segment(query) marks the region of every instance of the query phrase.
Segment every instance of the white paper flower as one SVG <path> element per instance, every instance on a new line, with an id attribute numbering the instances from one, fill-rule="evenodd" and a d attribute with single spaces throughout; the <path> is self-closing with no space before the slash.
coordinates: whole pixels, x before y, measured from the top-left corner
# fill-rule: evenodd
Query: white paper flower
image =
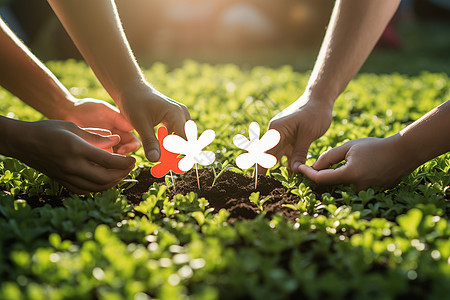
<path id="1" fill-rule="evenodd" d="M 202 151 L 202 149 L 214 141 L 215 133 L 213 130 L 207 130 L 203 132 L 197 140 L 198 133 L 196 123 L 189 119 L 185 124 L 185 132 L 187 139 L 187 141 L 177 135 L 168 135 L 163 141 L 163 145 L 168 151 L 185 155 L 184 159 L 181 159 L 178 165 L 179 169 L 183 171 L 189 171 L 196 163 L 205 166 L 213 163 L 215 159 L 215 154 L 211 151 Z"/>
<path id="2" fill-rule="evenodd" d="M 266 132 L 261 139 L 259 139 L 260 133 L 260 127 L 258 123 L 252 122 L 249 127 L 249 133 L 250 141 L 244 136 L 240 134 L 233 137 L 233 144 L 240 148 L 248 151 L 248 153 L 241 154 L 236 159 L 237 166 L 242 169 L 247 169 L 256 164 L 268 169 L 272 167 L 276 164 L 277 160 L 275 156 L 265 153 L 265 151 L 269 150 L 276 146 L 279 142 L 281 137 L 279 132 L 275 129 L 271 129 Z"/>

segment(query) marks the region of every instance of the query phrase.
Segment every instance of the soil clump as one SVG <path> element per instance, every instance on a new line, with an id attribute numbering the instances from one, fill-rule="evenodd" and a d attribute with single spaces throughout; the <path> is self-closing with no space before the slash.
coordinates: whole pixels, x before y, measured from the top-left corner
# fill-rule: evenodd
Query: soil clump
<path id="1" fill-rule="evenodd" d="M 274 215 L 278 215 L 282 216 L 289 221 L 293 221 L 300 216 L 299 212 L 283 206 L 285 204 L 296 204 L 299 200 L 298 196 L 294 195 L 277 180 L 271 177 L 258 175 L 258 183 L 256 191 L 255 186 L 254 178 L 243 174 L 227 170 L 219 176 L 213 187 L 214 174 L 210 168 L 199 169 L 200 190 L 198 187 L 196 173 L 194 169 L 182 175 L 176 175 L 175 184 L 166 191 L 169 198 L 177 194 L 186 194 L 190 192 L 194 192 L 208 200 L 210 207 L 214 208 L 214 213 L 223 208 L 230 212 L 229 222 L 233 223 L 238 220 L 245 220 L 252 219 L 260 214 L 258 207 L 248 199 L 253 192 L 260 192 L 260 200 L 268 196 L 271 198 L 265 202 L 263 206 L 266 216 L 270 218 Z M 148 191 L 149 187 L 155 182 L 159 184 L 164 184 L 164 178 L 156 178 L 151 175 L 149 168 L 143 168 L 137 178 L 138 182 L 133 186 L 123 192 L 123 193 L 131 203 L 138 204 L 142 199 L 142 194 Z"/>

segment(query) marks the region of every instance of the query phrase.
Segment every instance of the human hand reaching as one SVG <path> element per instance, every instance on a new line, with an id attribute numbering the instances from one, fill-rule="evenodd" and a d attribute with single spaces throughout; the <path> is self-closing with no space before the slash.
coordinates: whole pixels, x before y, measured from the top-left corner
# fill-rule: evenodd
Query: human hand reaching
<path id="1" fill-rule="evenodd" d="M 268 152 L 276 156 L 278 160 L 284 155 L 288 157 L 289 169 L 294 172 L 299 172 L 299 166 L 306 162 L 308 150 L 312 142 L 323 135 L 327 131 L 331 124 L 332 120 L 332 104 L 327 104 L 324 102 L 313 101 L 306 96 L 302 96 L 298 100 L 276 115 L 269 123 L 269 129 L 275 129 L 280 132 L 281 136 L 280 143 L 274 148 Z"/>
<path id="2" fill-rule="evenodd" d="M 75 100 L 73 106 L 63 119 L 74 123 L 83 128 L 94 128 L 105 129 L 111 133 L 120 136 L 120 142 L 112 148 L 114 152 L 120 154 L 127 154 L 135 151 L 140 147 L 140 142 L 136 136 L 131 132 L 134 128 L 121 114 L 117 108 L 104 101 L 90 98 Z M 108 132 L 103 133 L 99 130 L 88 130 L 103 135 L 108 135 Z"/>
<path id="3" fill-rule="evenodd" d="M 18 159 L 54 179 L 73 192 L 80 194 L 105 190 L 119 183 L 134 167 L 135 159 L 131 157 L 107 152 L 100 149 L 108 149 L 118 144 L 120 139 L 118 135 L 111 135 L 107 136 L 93 133 L 82 129 L 73 123 L 64 121 L 46 120 L 35 122 L 23 122 L 14 120 L 14 125 L 8 128 L 8 149 L 4 154 Z"/>
<path id="4" fill-rule="evenodd" d="M 391 137 L 382 139 L 376 138 L 363 138 L 350 141 L 340 146 L 324 152 L 312 166 L 302 165 L 299 167 L 299 171 L 320 185 L 346 184 L 347 185 L 354 184 L 356 191 L 364 190 L 373 186 L 377 186 L 388 188 L 397 184 L 403 176 L 407 175 L 413 171 L 418 165 L 415 161 L 407 158 L 398 143 L 399 136 L 397 135 Z M 329 169 L 332 165 L 340 162 L 345 160 L 346 164 L 336 169 Z"/>
<path id="5" fill-rule="evenodd" d="M 141 139 L 147 159 L 153 162 L 158 161 L 160 154 L 159 143 L 155 134 L 154 127 L 161 122 L 168 130 L 169 134 L 174 132 L 176 134 L 185 137 L 184 128 L 185 122 L 190 119 L 190 115 L 186 106 L 160 93 L 147 85 L 139 87 L 135 86 L 127 91 L 123 91 L 119 101 L 116 102 L 120 107 L 121 112 L 134 127 L 140 135 Z"/>

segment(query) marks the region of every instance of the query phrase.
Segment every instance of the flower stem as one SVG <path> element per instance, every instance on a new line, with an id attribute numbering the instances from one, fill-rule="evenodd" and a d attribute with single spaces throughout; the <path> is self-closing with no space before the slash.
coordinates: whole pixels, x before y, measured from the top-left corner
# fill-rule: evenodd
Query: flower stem
<path id="1" fill-rule="evenodd" d="M 175 183 L 172 170 L 170 170 L 170 173 L 172 181 L 173 188 L 175 191 Z"/>
<path id="2" fill-rule="evenodd" d="M 195 165 L 197 180 L 199 191 L 201 189 L 199 179 L 198 171 L 197 162 Z"/>
<path id="3" fill-rule="evenodd" d="M 256 164 L 255 167 L 254 175 L 255 177 L 255 190 L 257 189 L 257 185 L 258 173 L 258 164 Z"/>

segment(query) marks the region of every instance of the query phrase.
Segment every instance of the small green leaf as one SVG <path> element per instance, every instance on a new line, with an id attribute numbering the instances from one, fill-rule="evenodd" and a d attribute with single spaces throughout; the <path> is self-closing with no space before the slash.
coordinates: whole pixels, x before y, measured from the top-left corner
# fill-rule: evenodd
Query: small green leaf
<path id="1" fill-rule="evenodd" d="M 412 237 L 419 237 L 418 228 L 421 222 L 423 215 L 422 211 L 416 208 L 412 208 L 414 209 L 409 210 L 407 214 L 399 216 L 397 219 L 397 221 L 401 228 L 406 232 L 407 236 Z"/>

